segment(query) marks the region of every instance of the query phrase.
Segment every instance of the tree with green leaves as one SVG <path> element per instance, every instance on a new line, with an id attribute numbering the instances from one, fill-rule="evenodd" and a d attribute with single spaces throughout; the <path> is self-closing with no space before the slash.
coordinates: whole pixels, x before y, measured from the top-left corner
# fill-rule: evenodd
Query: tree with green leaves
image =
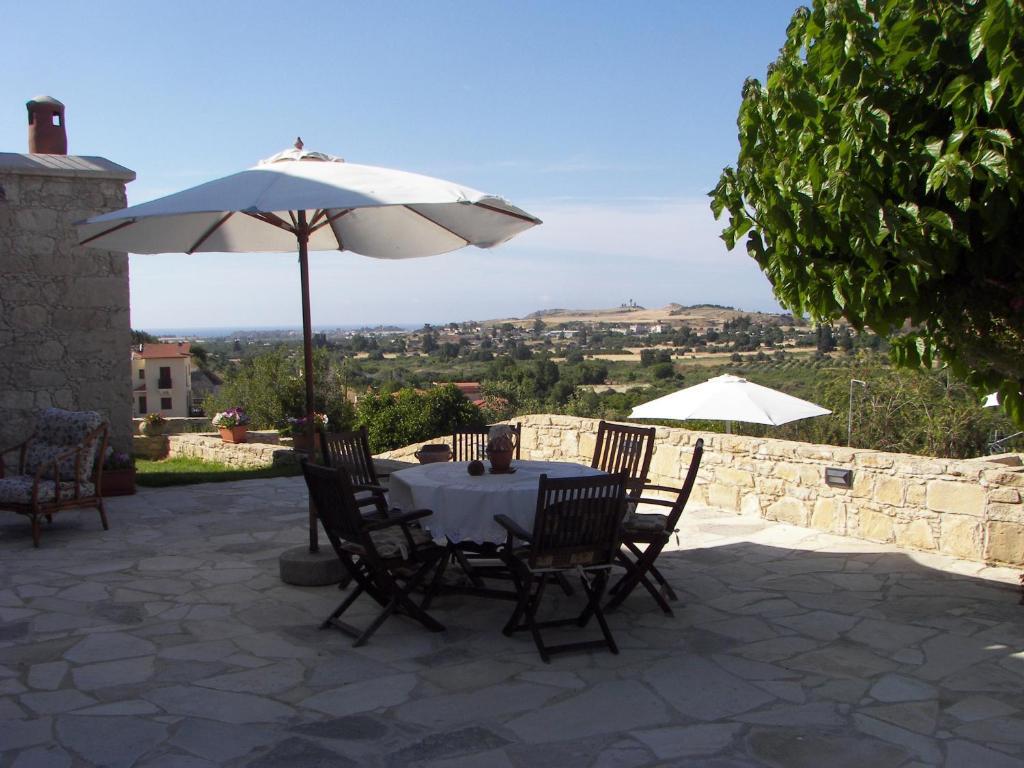
<path id="1" fill-rule="evenodd" d="M 769 278 L 780 302 L 788 309 L 824 321 L 844 316 L 859 333 L 866 327 L 892 340 L 893 359 L 904 366 L 928 368 L 937 357 L 981 393 L 997 389 L 1009 416 L 1024 425 L 1024 252 L 1024 218 L 1020 211 L 1024 189 L 1024 5 L 1015 0 L 816 0 L 811 9 L 801 8 L 793 16 L 785 42 L 764 83 L 747 80 L 738 119 L 740 151 L 736 167 L 726 168 L 711 195 L 716 217 L 727 211 L 730 218 L 722 236 L 730 250 L 745 235 L 747 250 Z"/>
<path id="2" fill-rule="evenodd" d="M 290 355 L 285 347 L 279 347 L 265 353 L 247 358 L 239 366 L 229 369 L 218 392 L 208 397 L 203 408 L 209 415 L 236 407 L 244 408 L 256 429 L 271 429 L 279 427 L 290 417 L 301 417 L 305 411 L 304 387 L 300 373 L 298 359 Z M 352 426 L 353 408 L 346 396 L 345 372 L 331 358 L 327 350 L 317 348 L 314 352 L 315 398 L 315 410 L 328 415 L 330 429 L 347 429 Z"/>
<path id="3" fill-rule="evenodd" d="M 136 347 L 142 344 L 149 343 L 156 343 L 160 341 L 156 336 L 144 331 L 135 329 L 131 329 L 131 333 L 132 345 Z"/>
<path id="4" fill-rule="evenodd" d="M 367 426 L 371 451 L 380 452 L 435 438 L 450 436 L 455 428 L 466 426 L 481 426 L 484 422 L 479 408 L 471 403 L 459 389 L 450 383 L 424 392 L 406 388 L 392 394 L 370 394 L 360 399 L 357 408 L 357 423 Z"/>

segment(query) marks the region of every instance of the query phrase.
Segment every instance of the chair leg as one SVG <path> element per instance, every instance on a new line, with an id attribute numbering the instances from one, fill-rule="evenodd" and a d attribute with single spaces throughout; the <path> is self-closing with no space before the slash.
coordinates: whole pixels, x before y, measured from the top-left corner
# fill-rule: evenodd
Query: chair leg
<path id="1" fill-rule="evenodd" d="M 109 530 L 109 526 L 105 511 L 104 502 L 102 497 L 97 497 L 97 506 L 102 524 L 103 530 Z"/>
<path id="2" fill-rule="evenodd" d="M 583 585 L 588 597 L 588 604 L 584 614 L 592 613 L 598 624 L 610 651 L 616 655 L 620 652 L 611 633 L 600 605 L 600 601 L 604 594 L 608 579 L 608 573 L 602 570 L 596 577 L 596 583 L 593 587 L 584 580 Z"/>
<path id="3" fill-rule="evenodd" d="M 31 530 L 33 542 L 33 546 L 36 548 L 40 547 L 41 527 L 38 515 L 33 514 L 31 517 Z"/>
<path id="4" fill-rule="evenodd" d="M 536 618 L 536 614 L 539 608 L 547 579 L 546 578 L 547 574 L 542 574 L 539 580 L 536 592 L 532 599 L 528 600 L 525 610 L 525 624 L 529 629 L 542 660 L 546 663 L 550 663 L 550 656 L 541 636 Z"/>
<path id="5" fill-rule="evenodd" d="M 648 574 L 654 577 L 672 601 L 678 600 L 674 591 L 655 566 L 655 561 L 662 550 L 665 542 L 654 542 L 642 551 L 632 542 L 624 542 L 625 547 L 634 555 L 635 559 L 631 560 L 625 552 L 620 552 L 617 557 L 618 562 L 625 567 L 627 572 L 615 584 L 610 591 L 612 597 L 604 607 L 606 611 L 614 610 L 627 598 L 638 585 L 643 585 L 664 612 L 670 616 L 674 615 L 671 607 L 659 591 L 649 580 Z"/>
<path id="6" fill-rule="evenodd" d="M 336 619 L 345 612 L 358 597 L 365 591 L 361 585 L 357 585 L 352 592 L 336 609 L 329 617 L 322 622 L 321 629 L 330 628 Z"/>
<path id="7" fill-rule="evenodd" d="M 476 570 L 462 551 L 454 543 L 450 545 L 453 559 L 457 561 L 463 571 L 470 580 L 475 588 L 483 589 L 485 585 Z"/>
<path id="8" fill-rule="evenodd" d="M 357 569 L 353 573 L 356 585 L 352 592 L 322 624 L 321 628 L 335 627 L 356 638 L 353 647 L 365 645 L 371 637 L 392 614 L 400 612 L 418 621 L 431 631 L 443 631 L 444 627 L 419 606 L 409 597 L 410 593 L 420 585 L 432 567 L 437 565 L 438 558 L 432 558 L 426 562 L 400 587 L 396 581 L 390 584 L 390 598 L 383 601 L 382 609 L 374 619 L 366 628 L 361 630 L 337 620 L 355 601 L 364 592 L 373 596 L 382 594 L 379 587 L 373 585 L 371 579 Z"/>
<path id="9" fill-rule="evenodd" d="M 391 614 L 397 609 L 397 597 L 392 599 L 356 640 L 353 644 L 353 647 L 360 647 L 366 644 L 369 639 Z"/>
<path id="10" fill-rule="evenodd" d="M 419 606 L 426 611 L 429 608 L 441 585 L 448 565 L 452 558 L 450 553 L 446 552 L 445 555 L 440 558 L 433 577 Z"/>
<path id="11" fill-rule="evenodd" d="M 520 573 L 514 567 L 511 571 L 515 589 L 519 596 L 517 603 L 512 614 L 503 629 L 503 634 L 510 637 L 519 627 L 519 623 L 529 601 L 532 584 L 532 579 L 529 575 L 524 579 Z"/>

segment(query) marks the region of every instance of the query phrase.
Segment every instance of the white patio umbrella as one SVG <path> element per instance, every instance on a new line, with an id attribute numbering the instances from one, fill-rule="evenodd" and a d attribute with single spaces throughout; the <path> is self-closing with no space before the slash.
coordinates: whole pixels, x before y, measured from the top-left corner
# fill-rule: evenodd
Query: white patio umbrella
<path id="1" fill-rule="evenodd" d="M 682 420 L 694 419 L 726 421 L 729 431 L 731 420 L 770 425 L 778 425 L 800 419 L 828 414 L 832 412 L 815 404 L 751 382 L 733 375 L 722 375 L 702 383 L 670 394 L 635 407 L 630 414 L 631 418 Z"/>
<path id="2" fill-rule="evenodd" d="M 472 245 L 482 248 L 494 247 L 542 221 L 500 198 L 441 179 L 389 169 L 348 163 L 337 157 L 304 149 L 300 138 L 293 149 L 286 150 L 246 170 L 152 201 L 88 219 L 77 224 L 81 245 L 141 254 L 177 252 L 298 252 L 303 320 L 305 396 L 307 417 L 314 409 L 308 262 L 308 250 L 349 251 L 374 258 L 397 259 L 436 255 Z M 316 519 L 310 515 L 310 550 L 317 550 Z"/>

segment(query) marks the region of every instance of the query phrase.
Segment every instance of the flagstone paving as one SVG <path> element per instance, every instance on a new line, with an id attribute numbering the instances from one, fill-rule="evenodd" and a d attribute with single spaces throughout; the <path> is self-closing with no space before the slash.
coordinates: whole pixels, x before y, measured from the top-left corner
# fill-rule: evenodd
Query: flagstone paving
<path id="1" fill-rule="evenodd" d="M 595 652 L 540 661 L 528 637 L 501 635 L 509 603 L 442 595 L 431 610 L 448 630 L 433 634 L 401 617 L 389 620 L 366 648 L 352 649 L 348 637 L 317 626 L 343 597 L 337 589 L 288 587 L 277 579 L 278 554 L 305 541 L 306 506 L 300 478 L 150 490 L 109 501 L 110 531 L 102 532 L 95 513 L 61 513 L 33 551 L 27 523 L 13 515 L 0 518 L 0 767 L 157 766 L 432 766 L 590 766 L 597 768 L 691 765 L 725 768 L 748 766 L 949 766 L 1024 767 L 1024 606 L 1017 605 L 1016 573 L 705 509 L 685 514 L 679 548 L 662 556 L 663 569 L 683 599 L 674 617 L 664 617 L 647 595 L 637 592 L 609 619 L 622 653 Z M 372 613 L 364 604 L 354 618 L 366 620 Z"/>

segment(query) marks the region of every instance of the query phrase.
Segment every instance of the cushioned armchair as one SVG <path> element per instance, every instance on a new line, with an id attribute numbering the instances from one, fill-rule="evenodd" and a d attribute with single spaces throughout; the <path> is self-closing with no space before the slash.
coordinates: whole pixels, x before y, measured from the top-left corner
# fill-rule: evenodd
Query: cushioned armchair
<path id="1" fill-rule="evenodd" d="M 26 442 L 0 453 L 0 510 L 8 510 L 27 516 L 31 521 L 33 545 L 39 547 L 42 516 L 51 521 L 54 513 L 68 509 L 93 506 L 98 509 L 104 530 L 109 527 L 101 496 L 102 462 L 96 458 L 104 456 L 108 435 L 108 425 L 98 413 L 89 411 L 76 412 L 49 407 L 39 414 L 35 432 Z M 5 459 L 17 455 L 14 473 L 5 473 Z"/>

